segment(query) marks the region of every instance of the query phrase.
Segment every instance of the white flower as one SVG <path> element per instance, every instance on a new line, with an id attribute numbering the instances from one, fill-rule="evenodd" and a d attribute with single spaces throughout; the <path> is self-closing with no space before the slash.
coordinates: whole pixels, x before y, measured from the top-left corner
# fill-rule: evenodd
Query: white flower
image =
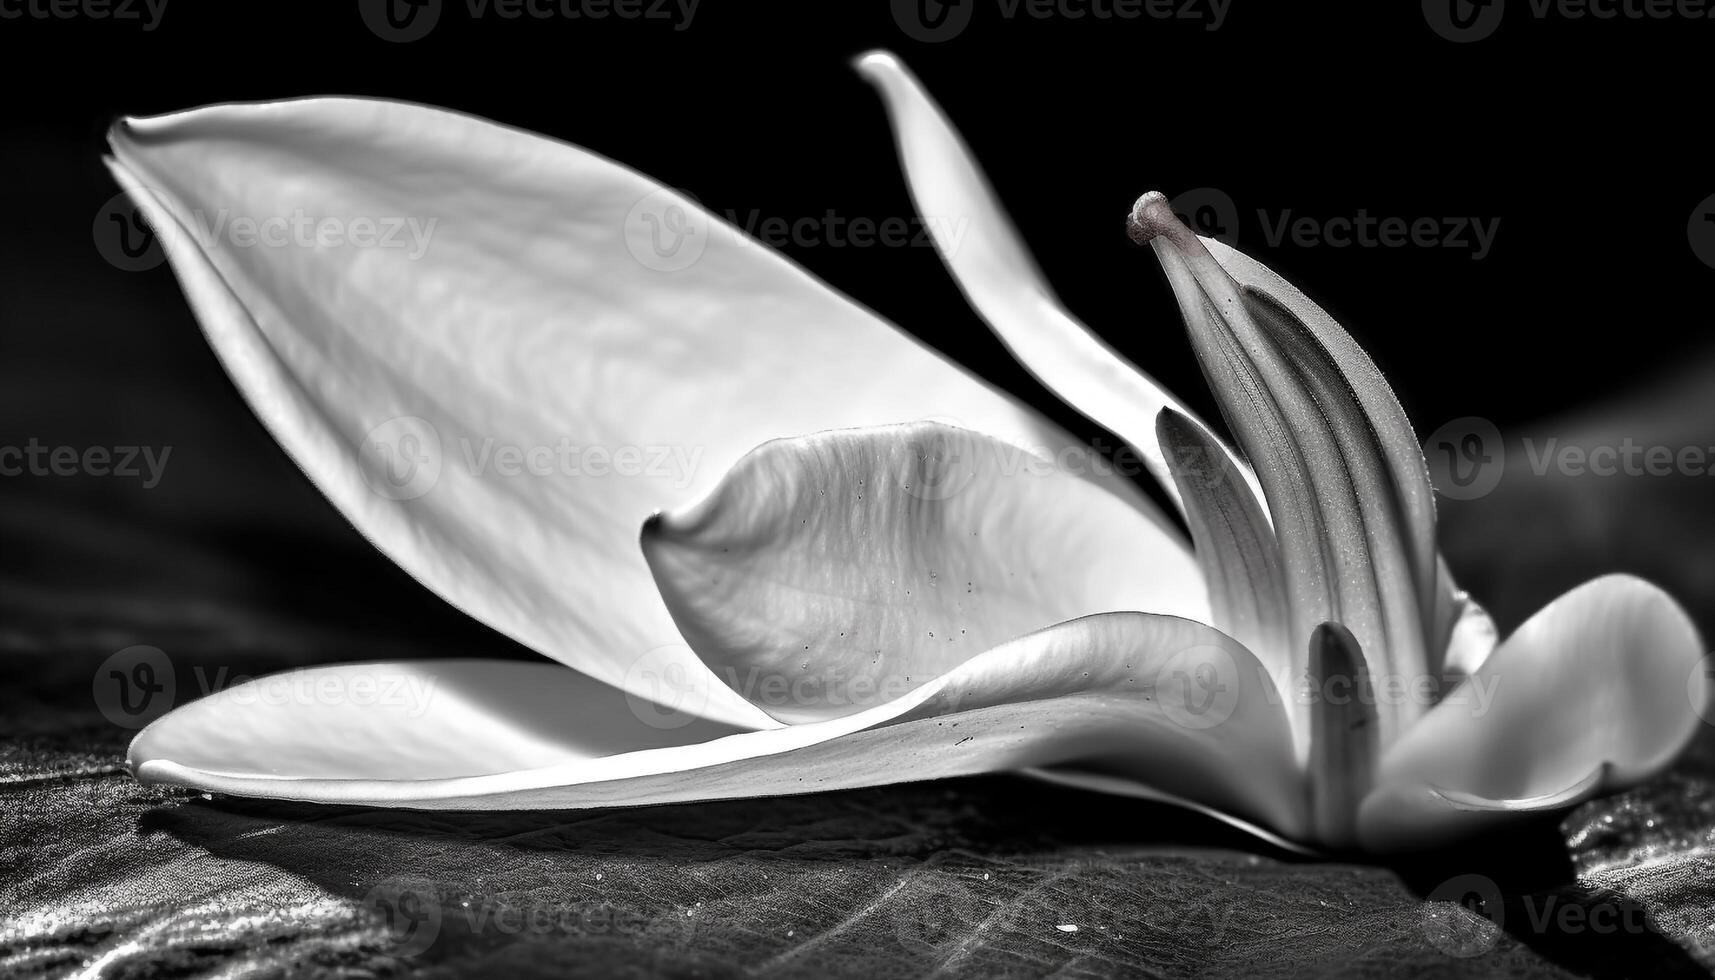
<path id="1" fill-rule="evenodd" d="M 1187 232 L 1156 194 L 1137 202 L 1131 230 L 1158 251 L 1241 455 L 1060 307 L 953 129 L 903 66 L 880 52 L 858 62 L 886 98 L 914 196 L 965 295 L 1020 359 L 1071 406 L 1128 440 L 1182 508 L 1195 548 L 1123 478 L 1068 452 L 1070 437 L 675 193 L 589 151 L 438 109 L 355 98 L 218 106 L 119 124 L 111 169 L 149 214 L 206 334 L 256 412 L 318 487 L 383 552 L 448 602 L 559 663 L 466 661 L 330 666 L 240 686 L 179 708 L 137 736 L 129 761 L 138 778 L 239 795 L 416 808 L 569 808 L 770 795 L 1007 770 L 1185 804 L 1272 837 L 1333 849 L 1415 848 L 1633 783 L 1666 766 L 1694 732 L 1708 692 L 1687 682 L 1702 654 L 1695 628 L 1665 593 L 1629 576 L 1597 579 L 1558 599 L 1497 647 L 1488 618 L 1456 589 L 1435 548 L 1433 496 L 1412 428 L 1372 362 L 1324 312 L 1253 259 Z M 387 228 L 410 229 L 403 248 L 386 247 Z"/>

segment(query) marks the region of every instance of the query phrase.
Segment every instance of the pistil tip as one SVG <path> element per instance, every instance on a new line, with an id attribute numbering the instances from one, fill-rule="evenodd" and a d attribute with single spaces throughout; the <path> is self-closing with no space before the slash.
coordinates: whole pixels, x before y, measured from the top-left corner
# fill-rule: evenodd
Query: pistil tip
<path id="1" fill-rule="evenodd" d="M 1195 235 L 1182 223 L 1174 212 L 1168 198 L 1160 191 L 1150 191 L 1137 200 L 1128 218 L 1128 235 L 1139 244 L 1147 244 L 1160 235 L 1182 250 L 1188 249 L 1195 240 Z"/>

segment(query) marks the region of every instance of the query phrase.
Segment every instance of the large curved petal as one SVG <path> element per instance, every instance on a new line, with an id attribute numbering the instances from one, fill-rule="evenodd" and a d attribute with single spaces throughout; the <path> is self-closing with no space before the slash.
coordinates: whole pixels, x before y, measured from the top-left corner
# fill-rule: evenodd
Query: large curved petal
<path id="1" fill-rule="evenodd" d="M 663 514 L 644 528 L 643 547 L 661 593 L 687 641 L 726 683 L 781 720 L 798 722 L 850 714 L 900 696 L 1004 641 L 1068 620 L 1101 612 L 1142 610 L 1207 620 L 1208 603 L 1197 563 L 1182 541 L 1108 492 L 1066 471 L 1054 461 L 980 434 L 936 423 L 832 431 L 765 444 L 741 460 L 708 498 L 682 511 Z"/>
<path id="2" fill-rule="evenodd" d="M 913 200 L 929 228 L 942 257 L 969 302 L 1025 366 L 1069 405 L 1131 443 L 1168 494 L 1177 501 L 1179 491 L 1156 433 L 1156 417 L 1165 408 L 1195 420 L 1195 415 L 1166 389 L 1111 348 L 1066 310 L 1050 287 L 960 135 L 910 71 L 890 53 L 875 50 L 856 60 L 857 69 L 883 96 Z M 1250 484 L 1259 503 L 1264 497 L 1248 465 L 1227 449 L 1232 466 Z"/>
<path id="3" fill-rule="evenodd" d="M 788 794 L 1046 766 L 1077 760 L 1297 838 L 1303 831 L 1303 797 L 1278 696 L 1261 666 L 1237 643 L 1204 625 L 1174 618 L 1122 612 L 1077 620 L 1001 645 L 893 702 L 845 718 L 737 735 L 703 720 L 682 724 L 689 716 L 634 700 L 570 671 L 514 663 L 432 662 L 315 668 L 247 683 L 182 707 L 145 729 L 133 743 L 129 762 L 139 778 L 234 795 L 430 809 L 584 808 Z M 428 691 L 425 697 L 351 697 L 362 685 L 367 690 Z"/>
<path id="4" fill-rule="evenodd" d="M 1699 669 L 1704 653 L 1695 625 L 1673 599 L 1651 584 L 1631 576 L 1613 575 L 1587 582 L 1546 606 L 1509 637 L 1457 688 L 1418 721 L 1383 757 L 1375 791 L 1362 805 L 1359 831 L 1365 847 L 1376 850 L 1421 846 L 1479 831 L 1485 824 L 1514 814 L 1566 807 L 1586 797 L 1632 785 L 1666 766 L 1692 737 L 1710 706 L 1710 692 Z"/>
<path id="5" fill-rule="evenodd" d="M 461 609 L 532 648 L 620 686 L 638 655 L 678 640 L 636 545 L 636 527 L 652 510 L 699 496 L 741 455 L 768 438 L 847 426 L 943 417 L 1029 445 L 1066 446 L 1068 438 L 1027 409 L 976 381 L 685 198 L 618 164 L 576 147 L 443 110 L 376 100 L 317 99 L 207 108 L 121 123 L 110 134 L 115 175 L 145 210 L 214 349 L 260 418 L 313 481 L 361 532 L 422 583 Z M 710 716 L 760 727 L 773 722 L 722 686 L 707 699 Z M 695 658 L 658 665 L 701 683 L 710 680 Z"/>

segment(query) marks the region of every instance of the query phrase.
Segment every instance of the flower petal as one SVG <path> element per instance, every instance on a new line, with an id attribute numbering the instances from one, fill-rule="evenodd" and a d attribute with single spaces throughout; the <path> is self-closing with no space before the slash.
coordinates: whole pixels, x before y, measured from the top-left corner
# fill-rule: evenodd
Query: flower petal
<path id="1" fill-rule="evenodd" d="M 1151 192 L 1138 201 L 1132 217 L 1133 238 L 1153 244 L 1179 300 L 1200 362 L 1247 457 L 1256 463 L 1281 549 L 1292 626 L 1287 649 L 1297 667 L 1308 654 L 1312 631 L 1325 621 L 1349 627 L 1369 660 L 1374 680 L 1424 677 L 1427 661 L 1422 584 L 1417 577 L 1414 514 L 1403 507 L 1394 466 L 1394 428 L 1357 389 L 1369 384 L 1350 359 L 1368 360 L 1332 322 L 1307 321 L 1274 294 L 1241 284 L 1172 212 L 1164 196 Z M 1390 744 L 1423 707 L 1412 700 L 1382 705 L 1378 715 L 1381 743 Z"/>
<path id="2" fill-rule="evenodd" d="M 1454 583 L 1444 558 L 1438 561 L 1440 580 L 1445 587 L 1438 595 L 1439 605 L 1436 612 L 1439 634 L 1447 637 L 1442 649 L 1441 673 L 1445 680 L 1456 681 L 1473 673 L 1495 649 L 1498 643 L 1497 627 L 1485 608 Z"/>
<path id="3" fill-rule="evenodd" d="M 1272 314 L 1299 326 L 1343 376 L 1385 462 L 1386 486 L 1424 608 L 1435 608 L 1457 590 L 1444 564 L 1437 563 L 1435 498 L 1419 439 L 1389 383 L 1361 346 L 1324 310 L 1287 281 L 1261 263 L 1215 238 L 1203 241 L 1224 270 L 1241 286 L 1253 313 Z M 1439 670 L 1439 653 L 1445 649 L 1451 623 L 1440 622 L 1429 643 L 1427 671 Z"/>
<path id="4" fill-rule="evenodd" d="M 700 496 L 739 457 L 765 439 L 815 430 L 941 416 L 1030 445 L 1065 446 L 1071 440 L 1028 409 L 978 382 L 683 197 L 628 169 L 576 147 L 442 110 L 375 100 L 317 99 L 208 108 L 121 123 L 111 133 L 114 173 L 147 213 L 214 348 L 257 414 L 313 481 L 363 534 L 422 583 L 461 609 L 532 648 L 618 685 L 635 655 L 678 638 L 636 545 L 636 527 L 653 509 Z M 718 684 L 706 704 L 711 717 L 763 727 L 772 721 Z M 712 681 L 693 657 L 675 668 L 697 683 Z"/>
<path id="5" fill-rule="evenodd" d="M 1310 726 L 1310 751 L 1307 772 L 1311 819 L 1318 843 L 1337 849 L 1348 849 L 1354 842 L 1358 807 L 1372 786 L 1377 752 L 1376 700 L 1361 650 L 1349 630 L 1335 623 L 1320 625 L 1312 636 L 1308 667 Z"/>
<path id="6" fill-rule="evenodd" d="M 1095 613 L 1135 609 L 1206 619 L 1208 606 L 1197 564 L 1183 541 L 1115 496 L 1030 452 L 973 432 L 935 423 L 827 432 L 765 444 L 740 461 L 708 498 L 684 511 L 661 515 L 646 526 L 642 544 L 660 591 L 688 643 L 721 678 L 780 720 L 798 722 L 849 714 L 898 697 L 998 644 L 1053 624 Z"/>
<path id="7" fill-rule="evenodd" d="M 1166 407 L 1157 421 L 1158 436 L 1180 494 L 1203 579 L 1208 587 L 1212 618 L 1208 621 L 1252 650 L 1281 685 L 1287 682 L 1289 669 L 1287 604 L 1278 546 L 1259 501 L 1221 448 L 1202 426 Z"/>
<path id="8" fill-rule="evenodd" d="M 1484 822 L 1505 814 L 1569 805 L 1584 797 L 1634 784 L 1668 764 L 1695 732 L 1709 705 L 1709 692 L 1698 671 L 1704 652 L 1695 627 L 1682 609 L 1660 589 L 1633 576 L 1613 575 L 1588 582 L 1547 605 L 1495 650 L 1463 683 L 1433 708 L 1382 757 L 1377 790 L 1363 805 L 1359 830 L 1366 846 L 1378 849 L 1421 845 L 1476 831 Z"/>
<path id="9" fill-rule="evenodd" d="M 1155 430 L 1155 418 L 1164 407 L 1195 419 L 1191 411 L 1157 382 L 1117 353 L 1064 308 L 1047 282 L 958 132 L 908 69 L 890 53 L 875 50 L 857 59 L 856 67 L 884 98 L 912 197 L 948 267 L 969 302 L 1027 368 L 1069 405 L 1131 443 L 1170 496 L 1178 494 Z M 1248 466 L 1222 446 L 1246 481 L 1256 483 Z"/>
<path id="10" fill-rule="evenodd" d="M 1059 625 L 983 653 L 906 696 L 857 714 L 805 725 L 741 733 L 621 694 L 571 671 L 519 663 L 432 662 L 315 668 L 253 681 L 182 707 L 149 727 L 134 741 L 129 761 L 139 778 L 233 795 L 429 809 L 581 808 L 786 794 L 1047 766 L 1076 759 L 1296 838 L 1303 832 L 1303 798 L 1277 693 L 1258 663 L 1234 641 L 1203 625 L 1171 617 L 1116 612 Z M 397 688 L 394 678 L 418 678 L 427 699 L 370 697 L 357 704 L 348 692 Z M 1218 682 L 1211 687 L 1192 680 L 1211 671 Z"/>

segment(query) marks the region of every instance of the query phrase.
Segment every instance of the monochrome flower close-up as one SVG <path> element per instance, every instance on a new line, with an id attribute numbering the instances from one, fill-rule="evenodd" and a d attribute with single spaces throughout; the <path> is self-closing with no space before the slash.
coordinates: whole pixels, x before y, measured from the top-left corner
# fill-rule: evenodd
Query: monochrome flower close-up
<path id="1" fill-rule="evenodd" d="M 1698 629 L 1671 596 L 1637 576 L 1605 575 L 1565 592 L 1504 638 L 1440 553 L 1434 491 L 1417 432 L 1369 354 L 1307 295 L 1232 246 L 1191 232 L 1161 192 L 1114 203 L 1113 233 L 1136 241 L 1138 284 L 1164 271 L 1179 306 L 1100 326 L 1180 356 L 1182 321 L 1221 418 L 1206 421 L 1066 311 L 956 130 L 898 58 L 875 51 L 855 64 L 884 100 L 910 192 L 959 291 L 1023 366 L 1072 410 L 1124 440 L 1160 491 L 1155 497 L 1043 414 L 935 352 L 681 193 L 586 149 L 442 109 L 356 97 L 226 104 L 116 123 L 109 169 L 148 217 L 211 347 L 268 432 L 360 534 L 432 593 L 544 658 L 399 661 L 312 667 L 223 689 L 175 708 L 137 735 L 126 763 L 138 779 L 232 796 L 430 810 L 580 809 L 799 794 L 1000 772 L 1181 805 L 1295 850 L 1389 854 L 1462 841 L 1636 785 L 1668 767 L 1696 733 L 1709 704 Z M 308 210 L 345 230 L 283 247 L 234 247 L 210 216 L 288 216 Z M 413 217 L 420 248 L 360 248 L 358 220 Z M 1460 373 L 1473 355 L 1425 337 L 1420 353 Z M 1140 193 L 1152 187 L 1148 155 L 1137 160 Z"/>

